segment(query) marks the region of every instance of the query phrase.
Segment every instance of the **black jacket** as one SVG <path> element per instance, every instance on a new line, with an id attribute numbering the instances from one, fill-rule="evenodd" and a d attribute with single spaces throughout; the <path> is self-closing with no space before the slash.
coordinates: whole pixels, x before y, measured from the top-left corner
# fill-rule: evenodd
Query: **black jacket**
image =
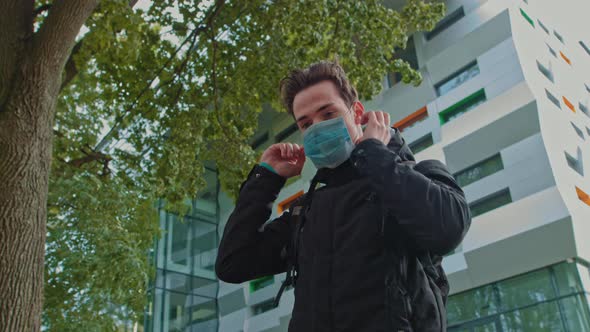
<path id="1" fill-rule="evenodd" d="M 471 218 L 463 192 L 442 162 L 435 160 L 426 160 L 416 164 L 412 153 L 399 133 L 394 131 L 390 142 L 387 146 L 376 140 L 366 140 L 356 146 L 349 160 L 334 169 L 321 169 L 316 176 L 325 185 L 315 191 L 301 236 L 298 254 L 298 278 L 295 290 L 295 303 L 289 327 L 289 332 L 338 331 L 446 331 L 446 314 L 439 290 L 425 276 L 423 263 L 416 258 L 420 256 L 440 257 L 454 249 L 461 242 L 469 227 Z M 219 249 L 215 271 L 221 280 L 232 283 L 239 283 L 265 276 L 285 272 L 287 268 L 285 249 L 289 248 L 294 228 L 290 211 L 265 224 L 271 213 L 272 204 L 286 180 L 261 166 L 256 166 L 243 184 L 236 206 L 226 225 Z"/>

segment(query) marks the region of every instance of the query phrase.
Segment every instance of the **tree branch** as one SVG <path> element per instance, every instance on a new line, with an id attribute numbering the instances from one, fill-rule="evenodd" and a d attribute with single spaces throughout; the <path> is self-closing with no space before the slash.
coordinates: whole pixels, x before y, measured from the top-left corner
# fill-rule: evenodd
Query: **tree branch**
<path id="1" fill-rule="evenodd" d="M 0 20 L 0 60 L 0 112 L 2 112 L 6 101 L 13 88 L 13 82 L 18 66 L 17 64 L 22 60 L 33 30 L 33 19 L 31 15 L 34 7 L 34 0 L 2 0 L 0 3 L 0 12 L 2 16 Z"/>
<path id="2" fill-rule="evenodd" d="M 103 165 L 103 171 L 101 176 L 105 176 L 111 173 L 109 166 L 109 162 L 113 159 L 111 157 L 98 151 L 94 151 L 91 147 L 87 145 L 85 150 L 83 147 L 81 150 L 85 155 L 84 157 L 72 160 L 66 163 L 72 166 L 79 168 L 85 164 L 97 161 L 98 162 Z"/>
<path id="3" fill-rule="evenodd" d="M 32 53 L 35 62 L 39 64 L 39 68 L 43 78 L 60 77 L 63 69 L 74 45 L 75 39 L 84 23 L 95 9 L 99 0 L 72 1 L 62 0 L 55 0 L 51 9 L 47 17 L 35 37 Z"/>
<path id="4" fill-rule="evenodd" d="M 60 90 L 61 91 L 73 80 L 78 73 L 78 70 L 75 63 L 74 58 L 79 52 L 83 44 L 84 38 L 83 38 L 77 42 L 73 48 L 71 53 L 66 63 L 65 68 L 65 74 L 62 81 L 61 85 Z"/>
<path id="5" fill-rule="evenodd" d="M 66 63 L 65 70 L 65 74 L 63 78 L 60 90 L 61 91 L 77 76 L 78 70 L 75 63 L 74 58 L 80 50 L 85 38 L 83 37 L 77 42 L 72 51 Z M 129 5 L 131 9 L 136 5 L 139 0 L 129 0 Z M 98 5 L 96 9 L 100 9 Z"/>

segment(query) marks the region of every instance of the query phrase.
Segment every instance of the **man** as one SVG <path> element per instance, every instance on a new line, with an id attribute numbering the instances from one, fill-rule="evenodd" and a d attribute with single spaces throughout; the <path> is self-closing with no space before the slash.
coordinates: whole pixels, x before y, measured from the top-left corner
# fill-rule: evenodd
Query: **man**
<path id="1" fill-rule="evenodd" d="M 426 160 L 416 164 L 410 150 L 397 130 L 390 128 L 390 115 L 381 111 L 366 112 L 340 66 L 330 62 L 319 62 L 303 70 L 295 70 L 281 82 L 282 100 L 304 136 L 304 146 L 288 143 L 274 144 L 267 149 L 242 186 L 235 209 L 228 221 L 220 244 L 216 266 L 216 274 L 223 281 L 237 283 L 287 271 L 287 283 L 294 282 L 295 302 L 289 327 L 289 332 L 332 331 L 446 331 L 445 299 L 449 288 L 440 264 L 441 257 L 456 248 L 469 228 L 471 217 L 463 192 L 442 162 L 434 160 Z M 271 207 L 286 179 L 300 174 L 307 156 L 318 169 L 310 188 L 303 198 L 277 219 L 265 224 L 271 213 Z"/>

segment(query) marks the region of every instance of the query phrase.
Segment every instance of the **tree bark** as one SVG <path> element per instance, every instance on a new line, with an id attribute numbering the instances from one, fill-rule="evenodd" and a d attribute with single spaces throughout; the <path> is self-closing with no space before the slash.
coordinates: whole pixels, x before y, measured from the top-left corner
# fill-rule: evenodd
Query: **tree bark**
<path id="1" fill-rule="evenodd" d="M 44 250 L 45 246 L 48 182 L 52 151 L 53 125 L 57 97 L 61 83 L 61 75 L 80 28 L 96 6 L 98 0 L 75 1 L 55 0 L 45 21 L 37 33 L 32 33 L 33 1 L 13 0 L 3 0 L 0 9 L 8 9 L 1 15 L 12 18 L 0 21 L 0 44 L 12 46 L 8 52 L 5 47 L 0 54 L 0 137 L 0 331 L 40 331 L 43 299 Z"/>

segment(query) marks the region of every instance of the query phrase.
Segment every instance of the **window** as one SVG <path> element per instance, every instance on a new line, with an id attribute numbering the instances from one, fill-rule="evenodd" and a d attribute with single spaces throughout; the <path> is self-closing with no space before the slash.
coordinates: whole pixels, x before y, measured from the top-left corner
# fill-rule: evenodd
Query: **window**
<path id="1" fill-rule="evenodd" d="M 444 95 L 450 91 L 466 82 L 480 73 L 478 65 L 476 61 L 470 63 L 466 66 L 460 69 L 447 78 L 440 82 L 435 85 L 435 88 L 438 96 Z"/>
<path id="2" fill-rule="evenodd" d="M 587 271 L 587 268 L 574 262 L 561 263 L 499 281 L 455 294 L 449 297 L 447 304 L 449 331 L 590 331 L 590 315 L 587 302 L 583 300 L 585 296 L 581 278 L 580 271 Z"/>
<path id="3" fill-rule="evenodd" d="M 476 164 L 454 174 L 454 176 L 460 186 L 466 186 L 481 179 L 497 172 L 503 169 L 503 164 L 500 153 L 493 156 L 482 161 L 477 163 Z"/>
<path id="4" fill-rule="evenodd" d="M 512 202 L 512 200 L 509 189 L 507 188 L 502 190 L 481 199 L 473 203 L 469 204 L 472 216 L 473 217 L 480 215 Z"/>
<path id="5" fill-rule="evenodd" d="M 419 123 L 425 120 L 428 116 L 427 110 L 426 106 L 425 106 L 413 113 L 407 116 L 393 125 L 396 128 L 401 132 L 406 129 L 410 128 Z"/>
<path id="6" fill-rule="evenodd" d="M 548 79 L 552 82 L 554 82 L 553 75 L 550 69 L 549 69 L 542 64 L 537 60 L 537 65 L 540 72 Z"/>
<path id="7" fill-rule="evenodd" d="M 575 158 L 565 151 L 564 150 L 566 160 L 568 164 L 568 166 L 582 176 L 584 176 L 582 154 L 580 149 L 578 146 L 577 151 L 577 158 Z"/>
<path id="8" fill-rule="evenodd" d="M 585 140 L 585 138 L 582 130 L 576 126 L 572 121 L 571 124 L 577 134 L 581 139 Z"/>
<path id="9" fill-rule="evenodd" d="M 579 43 L 584 50 L 585 50 L 588 55 L 590 55 L 590 49 L 583 41 L 579 41 Z"/>
<path id="10" fill-rule="evenodd" d="M 537 18 L 537 22 L 542 29 L 548 34 L 550 34 L 550 33 L 547 27 L 538 19 Z"/>
<path id="11" fill-rule="evenodd" d="M 252 312 L 254 316 L 258 315 L 271 310 L 275 308 L 274 303 L 274 299 L 270 299 L 252 306 Z"/>
<path id="12" fill-rule="evenodd" d="M 557 57 L 557 55 L 555 51 L 550 45 L 546 43 L 546 44 L 548 48 L 550 53 L 555 57 Z"/>
<path id="13" fill-rule="evenodd" d="M 405 49 L 396 48 L 394 54 L 394 59 L 400 59 L 405 60 L 409 64 L 412 69 L 419 70 L 418 61 L 415 48 L 414 40 L 411 36 L 407 42 Z M 398 72 L 393 73 L 388 73 L 387 75 L 388 87 L 390 88 L 398 83 L 402 81 L 402 75 Z"/>
<path id="14" fill-rule="evenodd" d="M 254 139 L 252 143 L 251 144 L 252 149 L 255 150 L 259 147 L 263 145 L 269 138 L 269 134 L 267 130 L 266 132 Z"/>
<path id="15" fill-rule="evenodd" d="M 559 51 L 560 55 L 564 61 L 570 65 L 571 65 L 571 63 L 570 59 L 566 56 L 565 56 L 563 52 L 560 51 L 560 53 Z"/>
<path id="16" fill-rule="evenodd" d="M 573 112 L 575 112 L 575 109 L 573 104 L 564 96 L 562 98 L 566 106 Z"/>
<path id="17" fill-rule="evenodd" d="M 275 136 L 275 141 L 277 142 L 281 142 L 283 141 L 294 133 L 297 132 L 298 128 L 296 123 L 293 123 L 286 128 L 280 132 Z"/>
<path id="18" fill-rule="evenodd" d="M 590 206 L 590 196 L 585 192 L 583 190 L 576 186 L 575 188 L 578 197 L 581 201 Z"/>
<path id="19" fill-rule="evenodd" d="M 547 90 L 545 90 L 546 92 L 546 94 L 549 100 L 559 108 L 561 108 L 561 106 L 559 100 L 552 94 Z"/>
<path id="20" fill-rule="evenodd" d="M 302 190 L 298 192 L 279 203 L 278 204 L 277 209 L 279 214 L 280 214 L 284 211 L 289 209 L 292 203 L 294 203 L 298 198 L 304 194 L 304 190 Z"/>
<path id="21" fill-rule="evenodd" d="M 409 147 L 411 151 L 415 154 L 416 154 L 433 145 L 433 138 L 431 132 L 423 137 L 409 144 Z"/>
<path id="22" fill-rule="evenodd" d="M 564 44 L 564 40 L 563 38 L 558 32 L 554 30 L 554 32 L 553 30 L 555 36 L 560 42 Z"/>
<path id="23" fill-rule="evenodd" d="M 439 116 L 441 125 L 446 123 L 454 119 L 467 112 L 486 101 L 486 97 L 484 89 L 480 89 L 480 90 L 470 95 L 439 113 Z"/>
<path id="24" fill-rule="evenodd" d="M 434 28 L 430 32 L 426 32 L 424 36 L 425 36 L 426 40 L 430 40 L 445 30 L 465 16 L 464 10 L 462 6 L 456 10 L 446 16 L 438 22 Z"/>
<path id="25" fill-rule="evenodd" d="M 254 292 L 258 290 L 273 284 L 274 282 L 274 277 L 272 274 L 271 276 L 267 276 L 256 279 L 251 281 L 250 284 L 250 292 Z"/>
<path id="26" fill-rule="evenodd" d="M 529 17 L 527 13 L 521 8 L 520 11 L 521 14 L 530 25 L 534 28 L 534 24 L 533 20 Z"/>

